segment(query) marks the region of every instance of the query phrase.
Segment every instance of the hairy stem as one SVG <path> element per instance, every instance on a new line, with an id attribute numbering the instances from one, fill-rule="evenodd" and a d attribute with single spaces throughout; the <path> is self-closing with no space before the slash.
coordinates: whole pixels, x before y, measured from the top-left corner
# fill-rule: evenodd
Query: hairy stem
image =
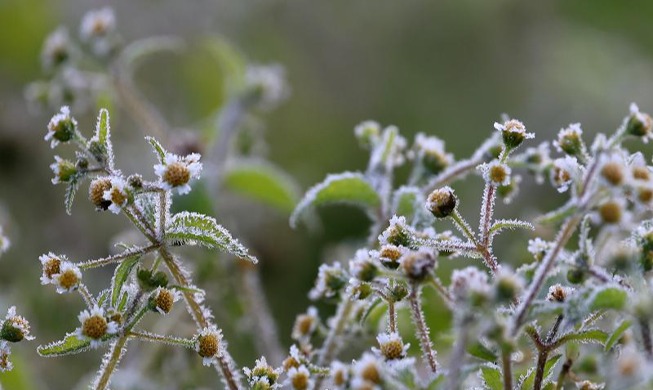
<path id="1" fill-rule="evenodd" d="M 501 356 L 502 360 L 504 390 L 513 390 L 512 383 L 512 374 L 511 359 L 511 355 L 510 351 L 504 349 Z"/>
<path id="2" fill-rule="evenodd" d="M 413 284 L 409 298 L 410 308 L 413 320 L 420 342 L 420 346 L 432 372 L 436 374 L 437 368 L 437 364 L 434 351 L 430 339 L 430 332 L 425 320 L 420 301 L 421 295 L 421 291 L 419 286 Z"/>
<path id="3" fill-rule="evenodd" d="M 125 347 L 128 340 L 128 335 L 122 335 L 113 343 L 112 343 L 110 352 L 108 355 L 108 359 L 103 360 L 103 364 L 100 370 L 102 373 L 93 386 L 95 390 L 103 390 L 107 388 L 110 383 L 111 376 L 115 371 L 119 362 L 125 351 Z"/>
<path id="4" fill-rule="evenodd" d="M 342 297 L 337 310 L 328 334 L 321 348 L 318 352 L 317 365 L 319 366 L 323 366 L 328 362 L 332 360 L 337 348 L 338 338 L 342 332 L 343 332 L 351 311 L 353 307 L 353 303 L 349 296 Z M 324 378 L 322 377 L 317 377 L 314 389 L 319 389 Z"/>
<path id="5" fill-rule="evenodd" d="M 556 390 L 563 390 L 563 385 L 566 377 L 569 373 L 573 364 L 573 360 L 571 358 L 567 358 L 567 359 L 563 365 L 556 382 Z"/>
<path id="6" fill-rule="evenodd" d="M 458 333 L 458 337 L 451 356 L 448 374 L 448 384 L 446 388 L 452 390 L 456 390 L 460 388 L 460 376 L 464 361 L 467 343 L 468 343 L 469 333 L 469 326 L 472 318 L 463 318 L 456 326 Z"/>
<path id="7" fill-rule="evenodd" d="M 653 343 L 651 338 L 651 334 L 650 327 L 648 320 L 640 317 L 639 322 L 643 343 L 646 354 L 648 360 L 653 360 Z"/>

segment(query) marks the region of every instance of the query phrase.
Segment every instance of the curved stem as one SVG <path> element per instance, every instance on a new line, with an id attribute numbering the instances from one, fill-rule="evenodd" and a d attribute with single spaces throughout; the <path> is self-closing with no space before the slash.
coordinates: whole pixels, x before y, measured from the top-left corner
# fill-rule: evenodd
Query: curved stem
<path id="1" fill-rule="evenodd" d="M 111 350 L 108 355 L 108 359 L 103 359 L 103 364 L 100 370 L 102 374 L 94 385 L 94 390 L 103 390 L 107 388 L 110 382 L 111 377 L 126 349 L 125 348 L 128 339 L 128 335 L 123 335 L 116 340 L 111 346 Z"/>
<path id="2" fill-rule="evenodd" d="M 412 290 L 409 296 L 410 309 L 420 342 L 420 346 L 432 372 L 436 374 L 437 368 L 437 364 L 434 351 L 430 339 L 430 331 L 425 321 L 423 312 L 421 308 L 420 301 L 421 294 L 420 287 L 416 285 L 412 285 Z"/>

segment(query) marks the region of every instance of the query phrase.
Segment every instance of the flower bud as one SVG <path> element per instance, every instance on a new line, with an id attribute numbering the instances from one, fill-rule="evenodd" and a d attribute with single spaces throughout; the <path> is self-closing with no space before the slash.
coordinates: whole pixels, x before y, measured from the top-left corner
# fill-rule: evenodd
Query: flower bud
<path id="1" fill-rule="evenodd" d="M 452 214 L 456 207 L 458 200 L 453 191 L 454 190 L 447 186 L 435 190 L 427 197 L 426 207 L 437 219 L 445 218 Z"/>
<path id="2" fill-rule="evenodd" d="M 534 133 L 526 133 L 526 129 L 523 123 L 517 120 L 512 119 L 507 121 L 503 125 L 495 122 L 494 126 L 502 135 L 502 139 L 504 144 L 508 150 L 515 149 L 526 139 L 534 138 Z"/>
<path id="3" fill-rule="evenodd" d="M 106 200 L 104 197 L 105 192 L 111 188 L 111 181 L 109 177 L 99 177 L 92 181 L 89 187 L 89 199 L 94 206 L 95 204 L 96 210 L 108 210 L 109 206 L 112 204 L 111 200 Z"/>
<path id="4" fill-rule="evenodd" d="M 559 131 L 557 140 L 553 142 L 554 145 L 559 152 L 563 152 L 570 156 L 579 156 L 583 154 L 586 148 L 581 136 L 583 132 L 579 123 L 575 123 L 566 128 Z"/>
<path id="5" fill-rule="evenodd" d="M 432 252 L 425 249 L 421 249 L 417 251 L 411 251 L 404 254 L 400 260 L 401 268 L 404 274 L 412 281 L 418 282 L 422 281 L 431 275 L 436 265 L 436 260 Z"/>
<path id="6" fill-rule="evenodd" d="M 70 116 L 70 110 L 68 106 L 62 106 L 60 112 L 52 117 L 47 127 L 48 131 L 43 139 L 51 141 L 51 147 L 53 148 L 60 143 L 66 143 L 72 140 L 77 130 L 77 121 Z"/>
<path id="7" fill-rule="evenodd" d="M 30 335 L 30 326 L 28 322 L 24 317 L 17 315 L 15 306 L 11 306 L 8 311 L 5 319 L 0 330 L 0 338 L 9 342 L 19 342 L 24 339 L 31 340 L 35 338 Z"/>
<path id="8" fill-rule="evenodd" d="M 72 162 L 63 158 L 62 160 L 59 156 L 55 156 L 55 163 L 51 164 L 50 167 L 54 174 L 54 178 L 51 180 L 53 184 L 63 183 L 68 182 L 78 173 L 76 165 Z"/>
<path id="9" fill-rule="evenodd" d="M 378 122 L 372 121 L 364 121 L 355 127 L 354 132 L 356 137 L 361 145 L 366 148 L 370 148 L 376 143 L 377 143 L 380 137 L 381 127 Z"/>
<path id="10" fill-rule="evenodd" d="M 633 102 L 630 107 L 630 115 L 627 120 L 626 125 L 626 132 L 634 136 L 641 137 L 646 141 L 651 135 L 651 131 L 653 127 L 653 120 L 649 114 L 640 112 L 638 106 Z"/>

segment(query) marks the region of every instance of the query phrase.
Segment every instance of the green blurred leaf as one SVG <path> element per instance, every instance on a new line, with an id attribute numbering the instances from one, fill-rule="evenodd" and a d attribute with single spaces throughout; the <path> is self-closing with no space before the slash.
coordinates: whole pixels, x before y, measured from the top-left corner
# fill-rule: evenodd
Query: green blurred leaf
<path id="1" fill-rule="evenodd" d="M 120 264 L 116 267 L 111 283 L 111 307 L 116 307 L 120 294 L 122 290 L 122 287 L 127 280 L 134 266 L 138 263 L 140 259 L 140 255 L 135 255 L 126 258 L 122 260 Z"/>
<path id="2" fill-rule="evenodd" d="M 66 213 L 71 216 L 71 211 L 74 198 L 79 187 L 83 175 L 79 174 L 74 174 L 71 178 L 66 188 L 64 202 Z"/>
<path id="3" fill-rule="evenodd" d="M 411 221 L 415 215 L 417 210 L 420 206 L 423 208 L 423 197 L 419 188 L 416 187 L 402 186 L 394 193 L 393 206 L 393 214 L 406 217 L 408 221 Z"/>
<path id="4" fill-rule="evenodd" d="M 120 65 L 122 66 L 123 70 L 127 71 L 129 76 L 131 76 L 140 63 L 150 55 L 162 52 L 177 51 L 183 48 L 184 44 L 183 40 L 177 37 L 161 36 L 155 36 L 142 39 L 133 42 L 126 46 L 122 51 L 119 60 Z"/>
<path id="5" fill-rule="evenodd" d="M 332 204 L 347 204 L 359 206 L 367 211 L 370 218 L 375 219 L 376 217 L 374 212 L 381 204 L 381 199 L 374 189 L 361 173 L 344 172 L 340 174 L 330 175 L 322 182 L 309 189 L 295 209 L 290 218 L 290 223 L 292 227 L 296 227 L 299 220 L 305 212 L 314 207 Z"/>
<path id="6" fill-rule="evenodd" d="M 165 238 L 168 242 L 176 245 L 181 244 L 186 244 L 191 245 L 198 244 L 206 246 L 210 248 L 217 248 L 232 254 L 242 259 L 257 263 L 257 259 L 249 254 L 247 249 L 223 227 L 217 223 L 215 219 L 202 214 L 189 212 L 181 212 L 173 216 L 166 230 Z"/>
<path id="7" fill-rule="evenodd" d="M 264 161 L 254 160 L 241 160 L 234 163 L 227 168 L 224 177 L 224 186 L 230 190 L 249 197 L 275 208 L 285 213 L 290 213 L 297 203 L 299 196 L 298 187 L 292 178 L 284 171 L 272 164 Z"/>
<path id="8" fill-rule="evenodd" d="M 212 36 L 205 41 L 204 45 L 208 51 L 214 58 L 217 62 L 219 67 L 223 74 L 223 77 L 227 83 L 225 92 L 227 95 L 235 93 L 239 91 L 243 88 L 245 81 L 246 60 L 242 54 L 236 48 L 223 38 L 219 36 Z"/>
<path id="9" fill-rule="evenodd" d="M 96 132 L 95 134 L 100 144 L 105 145 L 109 138 L 110 127 L 109 120 L 109 114 L 107 110 L 103 108 L 104 109 L 100 109 L 96 128 Z"/>
<path id="10" fill-rule="evenodd" d="M 471 355 L 480 359 L 485 360 L 492 363 L 496 362 L 497 358 L 496 354 L 479 341 L 474 343 L 467 346 L 467 352 Z"/>
<path id="11" fill-rule="evenodd" d="M 487 366 L 482 366 L 481 369 L 481 375 L 486 387 L 491 390 L 503 390 L 503 383 L 502 374 L 498 368 Z"/>
<path id="12" fill-rule="evenodd" d="M 595 295 L 590 305 L 590 310 L 611 309 L 619 310 L 623 309 L 627 300 L 627 293 L 620 288 L 614 287 L 610 287 L 599 290 Z"/>
<path id="13" fill-rule="evenodd" d="M 619 341 L 627 329 L 629 329 L 633 322 L 625 319 L 615 330 L 608 338 L 605 343 L 605 347 L 604 349 L 606 352 L 612 349 L 615 344 Z"/>
<path id="14" fill-rule="evenodd" d="M 604 344 L 609 336 L 601 330 L 597 329 L 592 329 L 579 332 L 570 333 L 560 337 L 556 343 L 557 345 L 561 345 L 568 342 L 573 341 L 584 343 L 593 343 Z"/>

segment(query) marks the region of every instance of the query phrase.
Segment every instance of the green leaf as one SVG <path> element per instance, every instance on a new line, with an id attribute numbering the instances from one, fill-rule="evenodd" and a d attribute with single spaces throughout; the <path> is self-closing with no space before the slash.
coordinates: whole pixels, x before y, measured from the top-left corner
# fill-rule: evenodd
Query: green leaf
<path id="1" fill-rule="evenodd" d="M 290 217 L 290 223 L 292 227 L 296 227 L 299 219 L 311 208 L 330 204 L 347 204 L 359 206 L 366 210 L 372 219 L 375 219 L 374 210 L 381 206 L 381 199 L 374 189 L 361 173 L 344 172 L 340 174 L 330 175 L 322 182 L 309 189 Z"/>
<path id="2" fill-rule="evenodd" d="M 568 342 L 573 341 L 584 343 L 593 343 L 604 344 L 609 336 L 601 330 L 597 329 L 591 329 L 583 331 L 570 333 L 566 334 L 558 339 L 555 343 L 556 346 L 559 346 L 563 344 Z"/>
<path id="3" fill-rule="evenodd" d="M 523 221 L 512 219 L 510 220 L 502 219 L 495 222 L 490 229 L 490 233 L 494 234 L 498 233 L 503 230 L 508 229 L 514 230 L 515 229 L 519 229 L 534 230 L 534 226 L 531 223 Z"/>
<path id="4" fill-rule="evenodd" d="M 98 306 L 100 307 L 104 306 L 104 304 L 108 299 L 110 294 L 110 290 L 108 289 L 104 289 L 106 290 L 102 290 L 98 296 L 97 301 Z"/>
<path id="5" fill-rule="evenodd" d="M 558 362 L 562 355 L 560 353 L 549 358 L 545 364 L 544 369 L 543 382 L 550 376 L 552 370 L 557 362 Z M 523 381 L 520 388 L 523 390 L 531 390 L 533 387 L 535 378 L 536 370 L 531 370 L 527 377 Z"/>
<path id="6" fill-rule="evenodd" d="M 493 351 L 487 348 L 484 344 L 479 341 L 476 342 L 467 346 L 467 352 L 471 355 L 480 359 L 485 360 L 492 363 L 496 362 L 497 356 Z"/>
<path id="7" fill-rule="evenodd" d="M 259 201 L 275 208 L 285 213 L 290 213 L 299 200 L 299 191 L 297 186 L 293 179 L 282 170 L 274 165 L 264 161 L 250 160 L 242 160 L 236 162 L 228 167 L 224 175 L 224 186 L 233 191 Z"/>
<path id="8" fill-rule="evenodd" d="M 502 374 L 499 369 L 491 366 L 482 366 L 481 369 L 481 375 L 486 387 L 491 390 L 503 390 L 503 383 Z"/>
<path id="9" fill-rule="evenodd" d="M 166 152 L 162 145 L 154 138 L 149 136 L 144 137 L 150 144 L 153 148 L 158 159 L 160 164 L 164 164 Z"/>
<path id="10" fill-rule="evenodd" d="M 62 356 L 80 353 L 90 349 L 90 340 L 81 340 L 74 334 L 67 334 L 63 340 L 51 343 L 45 346 L 40 346 L 37 348 L 37 352 L 44 357 Z"/>
<path id="11" fill-rule="evenodd" d="M 607 339 L 604 349 L 606 352 L 612 349 L 615 344 L 619 341 L 627 329 L 632 325 L 632 321 L 628 320 L 624 320 Z"/>
<path id="12" fill-rule="evenodd" d="M 114 275 L 111 282 L 111 306 L 116 307 L 122 288 L 124 284 L 127 280 L 130 274 L 134 267 L 140 260 L 140 255 L 133 255 L 122 260 L 115 270 Z"/>
<path id="13" fill-rule="evenodd" d="M 627 293 L 620 288 L 616 287 L 610 287 L 599 290 L 595 295 L 590 305 L 590 310 L 594 311 L 602 309 L 612 309 L 619 310 L 623 309 L 626 303 L 627 299 Z"/>
<path id="14" fill-rule="evenodd" d="M 408 221 L 412 221 L 418 212 L 420 207 L 424 210 L 424 198 L 419 188 L 410 186 L 402 186 L 394 193 L 393 206 L 393 214 L 406 217 Z"/>
<path id="15" fill-rule="evenodd" d="M 539 224 L 554 224 L 574 214 L 578 210 L 577 202 L 568 202 L 568 203 L 557 209 L 537 218 L 536 223 Z"/>
<path id="16" fill-rule="evenodd" d="M 360 316 L 358 320 L 360 324 L 364 324 L 367 319 L 370 315 L 383 301 L 381 298 L 375 298 L 371 303 L 367 304 L 363 311 L 359 314 Z"/>
<path id="17" fill-rule="evenodd" d="M 75 195 L 79 187 L 83 175 L 79 174 L 74 174 L 71 178 L 66 188 L 64 200 L 65 209 L 67 214 L 71 216 L 71 210 Z"/>
<path id="18" fill-rule="evenodd" d="M 242 259 L 257 263 L 257 259 L 249 254 L 247 249 L 223 227 L 217 223 L 215 219 L 202 214 L 189 212 L 181 212 L 172 217 L 166 230 L 165 239 L 172 244 L 185 244 L 192 245 L 197 244 L 206 246 L 210 248 L 217 248 L 232 254 Z"/>
<path id="19" fill-rule="evenodd" d="M 106 109 L 102 108 L 99 113 L 96 128 L 96 135 L 98 140 L 100 144 L 105 145 L 109 138 L 110 131 L 109 118 L 109 114 Z"/>
<path id="20" fill-rule="evenodd" d="M 224 79 L 228 82 L 226 94 L 231 94 L 236 93 L 241 90 L 245 83 L 245 77 L 246 61 L 243 55 L 238 51 L 236 47 L 224 39 L 218 36 L 213 36 L 205 41 L 204 45 L 209 53 L 212 55 L 217 62 Z"/>

